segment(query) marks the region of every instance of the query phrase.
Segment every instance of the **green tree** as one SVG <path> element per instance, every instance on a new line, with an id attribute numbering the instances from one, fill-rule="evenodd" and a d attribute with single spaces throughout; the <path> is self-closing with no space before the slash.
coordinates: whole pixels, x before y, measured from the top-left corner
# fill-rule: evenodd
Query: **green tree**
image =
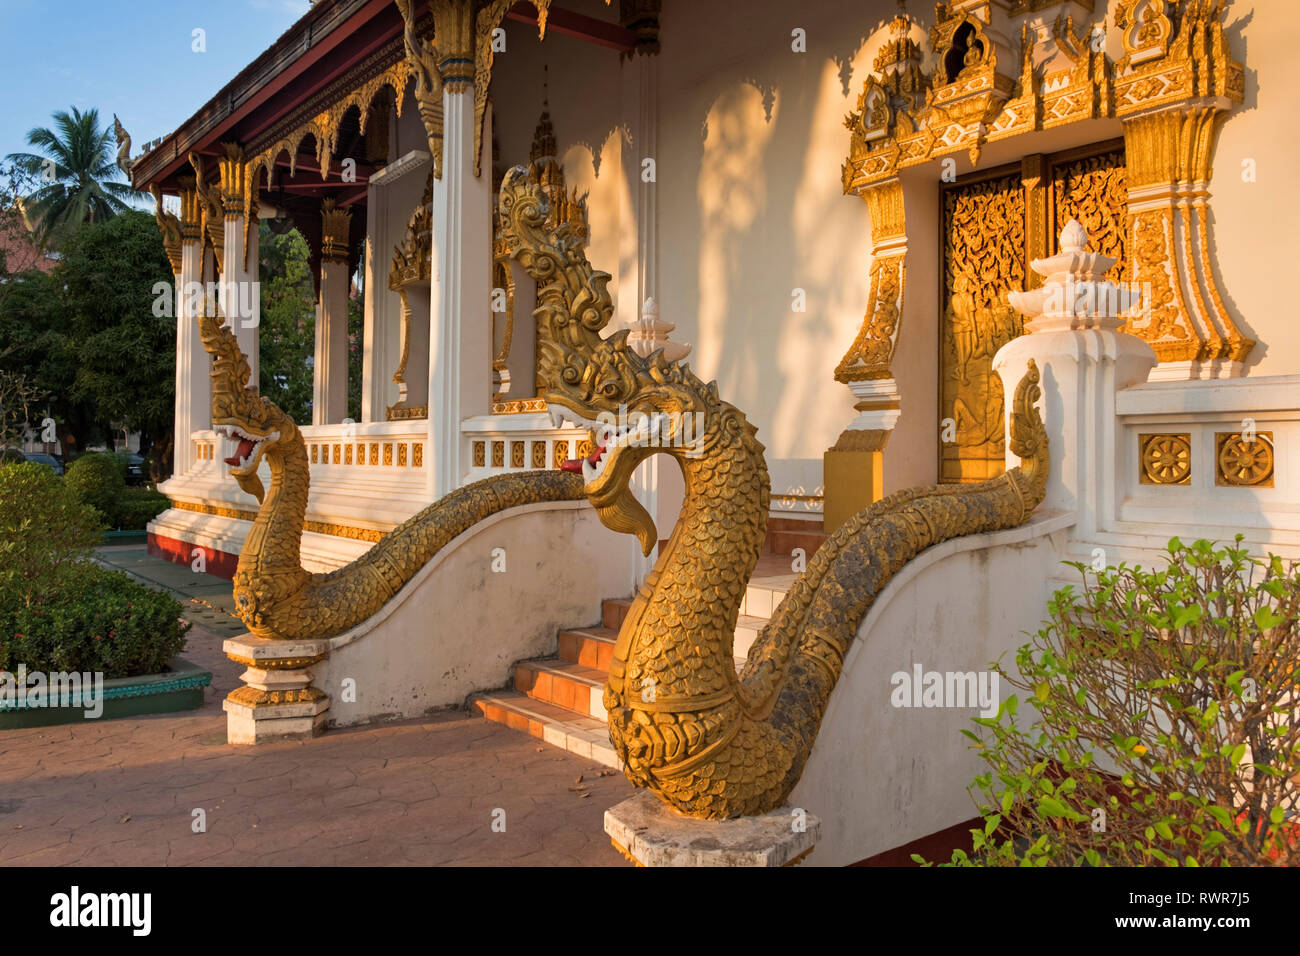
<path id="1" fill-rule="evenodd" d="M 84 224 L 66 241 L 62 261 L 53 275 L 61 284 L 62 307 L 67 317 L 68 348 L 77 362 L 72 384 L 73 397 L 92 406 L 99 421 L 142 433 L 148 445 L 167 442 L 173 424 L 175 381 L 175 319 L 155 314 L 155 304 L 163 295 L 170 306 L 175 280 L 153 217 L 133 209 L 108 221 Z"/>
<path id="2" fill-rule="evenodd" d="M 115 161 L 114 133 L 109 127 L 101 127 L 98 111 L 92 108 L 83 113 L 73 106 L 71 112 L 57 111 L 53 114 L 53 127 L 36 127 L 27 132 L 27 142 L 42 153 L 12 153 L 7 158 L 24 173 L 38 178 L 42 184 L 25 198 L 24 209 L 35 227 L 35 234 L 42 243 L 58 246 L 82 222 L 104 222 L 127 210 L 129 201 L 141 195 L 127 184 L 117 181 L 122 173 Z"/>
<path id="3" fill-rule="evenodd" d="M 312 421 L 314 341 L 316 293 L 311 273 L 309 248 L 303 237 L 295 230 L 283 235 L 274 234 L 263 222 L 259 235 L 260 327 L 259 389 L 262 395 L 276 404 L 299 424 L 308 424 Z"/>

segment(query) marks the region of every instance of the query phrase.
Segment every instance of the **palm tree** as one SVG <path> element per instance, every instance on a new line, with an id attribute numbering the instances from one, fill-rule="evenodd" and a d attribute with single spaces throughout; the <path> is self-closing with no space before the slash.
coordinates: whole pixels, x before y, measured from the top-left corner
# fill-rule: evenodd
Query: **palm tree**
<path id="1" fill-rule="evenodd" d="M 126 201 L 141 195 L 128 185 L 115 180 L 120 170 L 115 161 L 112 128 L 101 128 L 97 109 L 92 108 L 83 113 L 73 106 L 70 112 L 58 111 L 53 114 L 54 128 L 40 127 L 28 131 L 27 142 L 45 154 L 13 153 L 6 158 L 25 172 L 38 177 L 44 184 L 24 199 L 24 217 L 35 225 L 34 232 L 41 244 L 48 244 L 57 236 L 85 222 L 105 221 L 130 208 Z"/>

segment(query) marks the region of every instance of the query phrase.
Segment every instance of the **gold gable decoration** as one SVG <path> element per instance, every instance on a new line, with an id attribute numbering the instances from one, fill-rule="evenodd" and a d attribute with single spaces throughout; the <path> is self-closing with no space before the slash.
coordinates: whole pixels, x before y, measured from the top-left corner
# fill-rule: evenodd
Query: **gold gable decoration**
<path id="1" fill-rule="evenodd" d="M 1026 133 L 1098 118 L 1120 119 L 1124 125 L 1128 197 L 1126 216 L 1127 277 L 1150 293 L 1144 313 L 1131 316 L 1127 330 L 1151 343 L 1162 364 L 1155 377 L 1202 377 L 1238 374 L 1254 343 L 1240 332 L 1225 307 L 1213 273 L 1208 218 L 1211 158 L 1217 133 L 1230 110 L 1244 99 L 1244 67 L 1232 58 L 1224 34 L 1225 0 L 1121 0 L 1114 25 L 1107 25 L 1104 5 L 1085 0 L 991 2 L 987 0 L 951 0 L 936 4 L 934 25 L 928 32 L 932 67 L 922 69 L 925 52 L 915 37 L 917 23 L 905 16 L 896 17 L 846 125 L 850 131 L 850 152 L 842 170 L 844 192 L 862 196 L 873 209 L 873 249 L 879 246 L 874 213 L 882 189 L 893 189 L 902 170 L 965 152 L 977 166 L 985 145 Z M 858 339 L 835 372 L 838 380 L 847 376 L 888 378 L 893 347 L 881 348 L 880 288 L 903 273 L 901 261 L 891 269 L 872 270 L 871 306 Z M 1125 55 L 1116 61 L 1107 56 L 1105 41 L 1117 37 Z M 1052 21 L 1041 12 L 1053 8 L 1060 11 Z"/>

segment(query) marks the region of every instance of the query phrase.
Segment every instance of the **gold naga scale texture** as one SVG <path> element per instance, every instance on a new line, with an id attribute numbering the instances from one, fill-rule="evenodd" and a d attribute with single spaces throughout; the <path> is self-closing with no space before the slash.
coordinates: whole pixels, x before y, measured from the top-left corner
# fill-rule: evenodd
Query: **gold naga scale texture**
<path id="1" fill-rule="evenodd" d="M 1033 362 L 1016 388 L 1009 441 L 1023 464 L 984 483 L 905 490 L 884 499 L 850 519 L 820 549 L 756 641 L 739 677 L 733 667 L 733 634 L 745 589 L 758 560 L 767 524 L 770 489 L 764 454 L 752 423 L 684 364 L 666 362 L 660 352 L 643 358 L 627 346 L 627 330 L 600 337 L 613 312 L 605 273 L 592 270 L 580 245 L 547 228 L 546 199 L 524 168 L 516 166 L 503 181 L 500 199 L 501 233 L 512 254 L 537 282 L 540 360 L 548 402 L 591 424 L 603 413 L 642 415 L 661 424 L 657 446 L 613 436 L 604 447 L 604 467 L 582 489 L 607 528 L 637 535 L 646 554 L 658 539 L 652 519 L 630 491 L 630 478 L 649 454 L 666 453 L 679 460 L 687 492 L 678 523 L 630 609 L 616 642 L 604 698 L 611 740 L 633 784 L 651 789 L 682 813 L 710 819 L 759 814 L 779 808 L 800 777 L 855 633 L 874 599 L 903 565 L 926 547 L 959 536 L 1021 525 L 1044 497 L 1048 465 L 1047 435 L 1035 409 L 1040 374 Z M 687 445 L 673 423 L 700 414 L 705 426 Z"/>

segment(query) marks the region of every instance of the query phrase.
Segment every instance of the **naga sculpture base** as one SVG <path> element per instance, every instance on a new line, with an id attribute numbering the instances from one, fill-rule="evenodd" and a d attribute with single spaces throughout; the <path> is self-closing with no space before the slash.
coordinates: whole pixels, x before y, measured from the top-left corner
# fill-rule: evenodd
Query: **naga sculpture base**
<path id="1" fill-rule="evenodd" d="M 313 686 L 309 667 L 325 659 L 328 653 L 328 641 L 276 641 L 245 635 L 224 641 L 223 649 L 229 658 L 248 667 L 241 677 L 244 685 L 231 692 L 222 704 L 227 716 L 227 743 L 234 745 L 254 745 L 280 740 L 309 738 L 323 733 L 330 703 L 328 695 Z"/>
<path id="2" fill-rule="evenodd" d="M 604 827 L 615 847 L 638 866 L 774 867 L 796 865 L 812 850 L 820 836 L 821 821 L 802 810 L 786 806 L 762 815 L 723 820 L 704 820 L 684 815 L 671 808 L 653 792 L 644 791 L 606 811 Z"/>

